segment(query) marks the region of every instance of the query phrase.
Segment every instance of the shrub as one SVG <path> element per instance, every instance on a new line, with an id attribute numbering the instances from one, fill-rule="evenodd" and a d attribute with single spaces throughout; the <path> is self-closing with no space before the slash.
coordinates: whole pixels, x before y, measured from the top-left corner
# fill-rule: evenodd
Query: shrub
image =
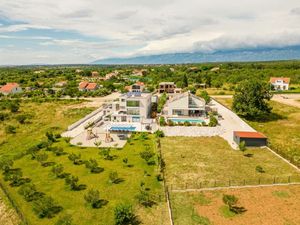
<path id="1" fill-rule="evenodd" d="M 46 132 L 46 134 L 45 134 L 49 141 L 54 142 L 56 141 L 55 135 L 51 132 Z"/>
<path id="2" fill-rule="evenodd" d="M 3 121 L 8 118 L 8 114 L 4 113 L 0 113 L 0 121 Z"/>
<path id="3" fill-rule="evenodd" d="M 240 214 L 246 211 L 247 210 L 243 207 L 237 206 L 238 198 L 236 196 L 232 195 L 223 195 L 223 202 L 228 206 L 230 211 L 236 214 Z"/>
<path id="4" fill-rule="evenodd" d="M 56 225 L 72 225 L 72 220 L 73 222 L 72 216 L 68 214 L 61 216 L 55 224 Z"/>
<path id="5" fill-rule="evenodd" d="M 37 199 L 39 200 L 34 201 L 33 208 L 34 212 L 36 213 L 39 218 L 52 218 L 62 210 L 62 207 L 56 204 L 52 198 L 51 197 L 43 196 L 44 197 Z"/>
<path id="6" fill-rule="evenodd" d="M 210 127 L 214 127 L 218 125 L 218 120 L 214 117 L 216 116 L 210 115 L 210 120 L 208 126 Z"/>
<path id="7" fill-rule="evenodd" d="M 78 177 L 72 176 L 67 176 L 65 181 L 67 185 L 69 185 L 71 190 L 78 191 L 86 189 L 86 185 L 82 184 L 78 184 L 79 180 Z"/>
<path id="8" fill-rule="evenodd" d="M 40 192 L 37 192 L 35 185 L 31 184 L 23 184 L 18 191 L 19 194 L 22 195 L 27 202 L 33 201 L 38 199 L 44 196 L 44 193 Z"/>
<path id="9" fill-rule="evenodd" d="M 20 114 L 22 115 L 18 115 L 16 118 L 16 119 L 20 124 L 24 124 L 28 118 L 28 116 L 24 114 Z"/>
<path id="10" fill-rule="evenodd" d="M 60 177 L 62 174 L 64 170 L 64 168 L 62 164 L 57 164 L 53 166 L 51 170 L 53 174 L 55 174 L 56 177 Z"/>
<path id="11" fill-rule="evenodd" d="M 154 133 L 156 137 L 160 137 L 161 138 L 165 136 L 163 131 L 162 130 L 158 130 Z"/>
<path id="12" fill-rule="evenodd" d="M 246 145 L 245 141 L 243 141 L 239 143 L 239 147 L 238 145 L 240 151 L 245 152 L 246 150 Z"/>
<path id="13" fill-rule="evenodd" d="M 139 224 L 137 216 L 134 213 L 131 205 L 124 204 L 120 204 L 122 205 L 119 205 L 115 208 L 114 213 L 115 221 L 115 225 L 126 225 L 135 224 Z"/>
<path id="14" fill-rule="evenodd" d="M 113 156 L 110 155 L 110 149 L 109 148 L 106 148 L 102 149 L 99 153 L 103 158 L 105 160 L 113 160 Z"/>
<path id="15" fill-rule="evenodd" d="M 259 165 L 257 166 L 256 167 L 256 171 L 260 173 L 265 173 L 264 169 Z"/>
<path id="16" fill-rule="evenodd" d="M 13 125 L 9 125 L 5 127 L 5 132 L 8 134 L 15 134 L 16 132 L 16 127 L 12 126 Z"/>
<path id="17" fill-rule="evenodd" d="M 96 160 L 92 159 L 89 160 L 85 162 L 86 168 L 89 168 L 92 174 L 93 173 L 99 173 L 105 170 L 103 169 L 105 168 L 98 167 L 98 164 Z"/>
<path id="18" fill-rule="evenodd" d="M 145 160 L 146 162 L 150 162 L 149 161 L 155 154 L 149 150 L 147 148 L 146 150 L 140 153 L 141 158 Z"/>
<path id="19" fill-rule="evenodd" d="M 99 208 L 101 207 L 101 203 L 99 191 L 98 190 L 90 189 L 86 195 L 84 195 L 84 198 L 88 204 L 89 202 L 93 208 Z"/>
<path id="20" fill-rule="evenodd" d="M 160 126 L 165 126 L 166 124 L 165 118 L 163 117 L 161 117 L 160 116 L 159 121 Z"/>
<path id="21" fill-rule="evenodd" d="M 41 153 L 37 155 L 36 156 L 37 161 L 41 163 L 42 166 L 47 159 L 48 159 L 48 155 L 45 153 Z"/>
<path id="22" fill-rule="evenodd" d="M 109 178 L 109 182 L 112 183 L 117 184 L 119 181 L 120 180 L 117 172 L 115 171 L 111 172 L 110 171 Z"/>
<path id="23" fill-rule="evenodd" d="M 138 195 L 136 195 L 136 199 L 138 200 L 139 204 L 143 205 L 145 207 L 152 207 L 155 203 L 150 197 L 149 193 L 143 190 L 142 189 Z"/>

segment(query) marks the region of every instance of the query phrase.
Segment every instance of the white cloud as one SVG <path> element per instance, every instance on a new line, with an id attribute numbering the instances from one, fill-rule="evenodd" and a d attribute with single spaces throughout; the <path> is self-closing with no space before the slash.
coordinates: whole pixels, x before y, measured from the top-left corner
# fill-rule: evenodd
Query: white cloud
<path id="1" fill-rule="evenodd" d="M 14 21 L 21 21 L 25 23 L 6 26 L 0 26 L 0 33 L 16 32 L 28 29 L 52 29 L 64 31 L 74 31 L 86 36 L 95 37 L 105 40 L 100 42 L 81 40 L 75 37 L 68 40 L 59 38 L 38 43 L 46 48 L 50 46 L 63 46 L 66 55 L 57 52 L 62 58 L 57 57 L 52 52 L 48 52 L 50 58 L 54 57 L 51 61 L 59 60 L 70 61 L 67 57 L 77 62 L 87 62 L 91 58 L 97 57 L 102 58 L 118 56 L 186 51 L 213 51 L 225 49 L 270 46 L 278 47 L 295 44 L 300 44 L 300 23 L 298 15 L 300 15 L 300 0 L 254 0 L 250 1 L 232 0 L 184 0 L 125 0 L 88 0 L 51 0 L 1 0 L 0 6 L 2 17 L 8 18 Z M 34 62 L 36 53 L 32 50 L 24 59 Z M 89 55 L 90 58 L 81 57 L 80 52 L 85 56 Z"/>

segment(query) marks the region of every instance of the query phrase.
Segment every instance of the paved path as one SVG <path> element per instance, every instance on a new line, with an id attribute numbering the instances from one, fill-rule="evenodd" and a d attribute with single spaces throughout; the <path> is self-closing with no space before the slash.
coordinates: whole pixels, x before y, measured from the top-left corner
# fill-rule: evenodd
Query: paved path
<path id="1" fill-rule="evenodd" d="M 300 108 L 300 94 L 277 94 L 273 96 L 272 100 L 273 100 L 277 102 L 292 106 Z"/>
<path id="2" fill-rule="evenodd" d="M 237 145 L 233 140 L 233 132 L 236 131 L 246 131 L 255 132 L 255 130 L 233 112 L 221 104 L 214 100 L 211 101 L 211 106 L 217 108 L 218 112 L 223 118 L 222 120 L 219 120 L 219 123 L 224 130 L 224 131 L 220 136 L 226 140 L 231 146 L 232 148 L 237 149 Z"/>

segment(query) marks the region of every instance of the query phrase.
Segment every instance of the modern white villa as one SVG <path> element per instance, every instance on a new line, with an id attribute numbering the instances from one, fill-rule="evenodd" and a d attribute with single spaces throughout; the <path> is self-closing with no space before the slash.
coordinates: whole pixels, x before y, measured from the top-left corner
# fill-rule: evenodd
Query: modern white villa
<path id="1" fill-rule="evenodd" d="M 168 117 L 198 117 L 205 116 L 206 114 L 206 107 L 205 100 L 190 93 L 190 92 L 186 92 L 184 93 L 175 95 L 171 98 L 169 100 L 166 104 L 163 110 L 163 115 L 167 116 Z"/>
<path id="2" fill-rule="evenodd" d="M 290 78 L 282 77 L 271 77 L 270 79 L 270 83 L 274 88 L 276 90 L 280 90 L 284 91 L 285 90 L 289 90 L 289 88 Z"/>
<path id="3" fill-rule="evenodd" d="M 117 102 L 116 101 L 112 103 L 111 108 L 106 110 L 106 115 L 110 115 L 111 121 L 114 122 L 137 122 L 141 123 L 146 122 L 146 120 L 150 118 L 151 108 L 151 100 L 152 96 L 151 93 L 132 92 L 128 92 L 128 93 L 121 95 Z"/>

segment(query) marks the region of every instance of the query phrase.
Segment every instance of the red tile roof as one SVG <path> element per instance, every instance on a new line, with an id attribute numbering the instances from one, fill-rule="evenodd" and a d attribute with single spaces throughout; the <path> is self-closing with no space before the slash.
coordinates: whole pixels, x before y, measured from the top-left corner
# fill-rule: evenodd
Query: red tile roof
<path id="1" fill-rule="evenodd" d="M 19 87 L 19 84 L 15 83 L 7 83 L 7 84 L 1 87 L 0 91 L 3 92 L 7 92 L 7 93 L 11 92 L 13 88 Z"/>
<path id="2" fill-rule="evenodd" d="M 79 88 L 82 89 L 86 88 L 89 83 L 85 81 L 84 81 L 80 83 L 79 84 Z"/>
<path id="3" fill-rule="evenodd" d="M 261 133 L 257 132 L 252 132 L 238 131 L 234 131 L 234 136 L 236 136 L 244 138 L 263 138 L 263 139 L 267 138 L 266 136 Z"/>
<path id="4" fill-rule="evenodd" d="M 97 87 L 97 83 L 88 83 L 88 86 L 87 84 L 86 89 L 91 90 L 95 90 Z"/>
<path id="5" fill-rule="evenodd" d="M 271 77 L 270 80 L 271 83 L 274 83 L 278 80 L 283 80 L 284 83 L 290 83 L 290 78 L 284 77 Z"/>

